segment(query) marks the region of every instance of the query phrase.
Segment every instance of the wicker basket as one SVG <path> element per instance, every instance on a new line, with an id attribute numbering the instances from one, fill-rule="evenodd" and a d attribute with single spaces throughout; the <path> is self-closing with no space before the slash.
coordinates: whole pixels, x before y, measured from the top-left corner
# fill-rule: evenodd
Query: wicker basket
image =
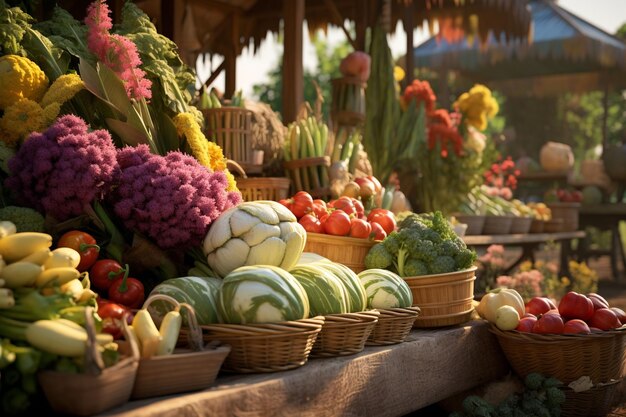
<path id="1" fill-rule="evenodd" d="M 413 306 L 420 306 L 421 312 L 415 321 L 414 326 L 419 328 L 442 327 L 464 323 L 470 320 L 473 309 L 475 272 L 477 268 L 473 267 L 469 269 L 450 273 L 411 277 L 404 278 L 411 289 L 413 297 Z"/>
<path id="2" fill-rule="evenodd" d="M 365 312 L 340 314 L 326 315 L 324 324 L 311 353 L 311 357 L 330 357 L 352 355 L 362 351 L 369 336 L 376 324 L 380 313 L 376 310 L 363 311 Z"/>
<path id="3" fill-rule="evenodd" d="M 268 200 L 277 201 L 288 197 L 290 182 L 289 178 L 281 177 L 250 177 L 246 178 L 237 178 L 237 186 L 242 195 L 243 201 Z"/>
<path id="4" fill-rule="evenodd" d="M 553 218 L 550 220 L 544 221 L 544 225 L 543 232 L 546 233 L 558 233 L 563 231 L 564 223 L 563 219 L 558 218 Z"/>
<path id="5" fill-rule="evenodd" d="M 329 259 L 335 262 L 340 263 L 348 267 L 357 273 L 362 272 L 365 268 L 364 260 L 371 247 L 376 243 L 367 239 L 329 235 L 314 233 L 307 233 L 307 237 L 304 252 L 313 252 Z"/>
<path id="6" fill-rule="evenodd" d="M 410 332 L 417 317 L 420 311 L 419 307 L 411 307 L 407 308 L 401 308 L 379 309 L 380 315 L 378 321 L 366 342 L 366 346 L 388 345 L 400 343 L 404 341 Z"/>
<path id="7" fill-rule="evenodd" d="M 292 190 L 294 193 L 298 191 L 307 191 L 315 198 L 330 198 L 329 177 L 330 157 L 321 157 L 301 159 L 283 162 L 288 175 L 292 182 Z"/>
<path id="8" fill-rule="evenodd" d="M 482 232 L 483 235 L 489 235 L 506 234 L 510 233 L 511 226 L 514 218 L 514 216 L 505 216 L 489 215 L 485 217 L 485 221 Z"/>
<path id="9" fill-rule="evenodd" d="M 526 234 L 530 231 L 533 220 L 533 218 L 529 217 L 523 217 L 517 216 L 513 218 L 513 219 L 509 233 L 514 234 Z"/>
<path id="10" fill-rule="evenodd" d="M 532 233 L 543 233 L 544 231 L 544 227 L 545 221 L 543 220 L 537 219 L 533 219 L 531 225 L 529 232 Z"/>
<path id="11" fill-rule="evenodd" d="M 467 228 L 464 235 L 479 235 L 482 233 L 485 222 L 486 216 L 482 215 L 455 214 L 455 217 L 460 223 L 467 224 Z"/>
<path id="12" fill-rule="evenodd" d="M 547 205 L 551 211 L 553 219 L 562 219 L 562 226 L 561 231 L 574 231 L 578 230 L 579 222 L 579 212 L 581 204 L 573 202 L 559 202 L 555 203 L 551 203 Z"/>
<path id="13" fill-rule="evenodd" d="M 566 385 L 583 376 L 589 376 L 594 384 L 620 378 L 624 367 L 626 330 L 608 331 L 583 335 L 546 335 L 513 331 L 502 331 L 493 325 L 489 328 L 496 336 L 504 353 L 515 372 L 523 379 L 528 373 L 536 372 L 557 378 Z"/>
<path id="14" fill-rule="evenodd" d="M 598 384 L 589 390 L 580 392 L 576 392 L 570 388 L 563 388 L 567 400 L 561 406 L 561 417 L 604 417 L 612 410 L 614 395 L 620 381 L 616 380 L 603 384 Z"/>
<path id="15" fill-rule="evenodd" d="M 312 348 L 324 323 L 324 316 L 314 318 L 276 323 L 237 325 L 239 324 L 217 324 L 201 326 L 203 330 L 203 337 L 206 342 L 220 341 L 231 346 L 231 353 L 227 356 L 222 368 L 225 371 L 240 373 L 275 372 L 287 370 L 299 367 L 306 363 Z"/>
<path id="16" fill-rule="evenodd" d="M 239 107 L 231 107 L 225 106 L 225 107 L 202 110 L 206 120 L 206 137 L 216 142 L 222 149 L 225 157 L 233 160 L 244 166 L 248 172 L 248 167 L 254 163 L 252 144 L 252 111 Z"/>
<path id="17" fill-rule="evenodd" d="M 137 372 L 139 355 L 137 346 L 133 344 L 130 349 L 131 356 L 125 356 L 116 364 L 108 368 L 103 369 L 94 358 L 99 355 L 94 322 L 90 306 L 85 314 L 87 320 L 88 346 L 85 358 L 87 373 L 81 374 L 75 374 L 53 371 L 38 372 L 38 380 L 44 394 L 51 407 L 56 413 L 64 415 L 91 416 L 125 403 L 130 399 Z M 127 335 L 128 328 L 125 322 L 124 331 Z"/>

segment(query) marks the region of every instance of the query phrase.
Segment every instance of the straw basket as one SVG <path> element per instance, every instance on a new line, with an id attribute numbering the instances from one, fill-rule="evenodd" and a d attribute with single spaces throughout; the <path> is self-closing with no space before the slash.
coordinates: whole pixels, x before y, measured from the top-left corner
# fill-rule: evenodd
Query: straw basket
<path id="1" fill-rule="evenodd" d="M 366 341 L 374 328 L 380 314 L 377 310 L 372 310 L 356 313 L 326 315 L 324 324 L 311 353 L 311 357 L 330 357 L 352 355 L 360 352 L 364 349 Z"/>
<path id="2" fill-rule="evenodd" d="M 284 161 L 284 166 L 291 181 L 294 192 L 301 191 L 307 191 L 315 198 L 326 198 L 330 196 L 329 181 L 329 176 L 330 158 L 326 156 L 322 157 L 308 158 L 289 161 Z"/>
<path id="3" fill-rule="evenodd" d="M 496 336 L 504 353 L 515 372 L 523 378 L 530 373 L 536 372 L 557 378 L 566 385 L 583 376 L 589 376 L 594 384 L 620 378 L 624 367 L 626 330 L 607 331 L 583 335 L 568 334 L 564 335 L 546 335 L 513 331 L 502 331 L 493 325 L 489 328 Z"/>
<path id="4" fill-rule="evenodd" d="M 545 221 L 544 222 L 543 232 L 546 233 L 554 233 L 563 232 L 564 222 L 562 218 L 552 218 L 552 219 Z"/>
<path id="5" fill-rule="evenodd" d="M 414 326 L 419 328 L 442 327 L 464 323 L 470 320 L 473 309 L 472 307 L 476 266 L 465 270 L 442 274 L 408 277 L 403 278 L 408 284 L 412 293 L 414 306 L 419 306 L 422 311 L 415 321 Z"/>
<path id="6" fill-rule="evenodd" d="M 419 307 L 411 307 L 407 308 L 401 308 L 379 309 L 380 315 L 378 321 L 366 342 L 366 346 L 388 345 L 400 343 L 404 341 L 410 332 L 415 321 L 420 311 Z"/>
<path id="7" fill-rule="evenodd" d="M 482 215 L 474 215 L 460 214 L 456 214 L 455 217 L 460 223 L 467 224 L 467 228 L 464 235 L 479 235 L 482 233 L 485 222 L 486 216 Z"/>
<path id="8" fill-rule="evenodd" d="M 288 197 L 290 182 L 289 178 L 281 177 L 251 177 L 246 178 L 237 178 L 237 186 L 242 195 L 243 201 L 268 200 L 277 201 Z"/>
<path id="9" fill-rule="evenodd" d="M 514 218 L 514 216 L 505 216 L 489 215 L 486 216 L 484 226 L 482 232 L 483 235 L 487 235 L 506 234 L 510 233 L 511 226 Z"/>
<path id="10" fill-rule="evenodd" d="M 362 125 L 365 119 L 365 93 L 366 83 L 357 77 L 343 77 L 332 80 L 332 99 L 331 116 L 334 123 L 338 125 L 357 126 Z"/>
<path id="11" fill-rule="evenodd" d="M 274 323 L 241 325 L 237 324 L 217 324 L 201 326 L 203 330 L 203 337 L 206 342 L 220 341 L 231 346 L 231 352 L 227 357 L 222 367 L 224 371 L 240 373 L 275 372 L 287 370 L 299 367 L 306 363 L 314 343 L 324 324 L 324 316 L 319 316 L 314 318 Z"/>
<path id="12" fill-rule="evenodd" d="M 312 252 L 318 254 L 335 262 L 343 264 L 351 269 L 356 273 L 362 272 L 365 268 L 364 260 L 371 247 L 376 243 L 367 239 L 328 235 L 308 232 L 304 252 Z"/>
<path id="13" fill-rule="evenodd" d="M 563 388 L 567 400 L 561 406 L 561 417 L 599 417 L 606 416 L 612 408 L 614 395 L 620 381 L 615 380 L 602 384 L 598 384 L 589 390 L 580 392 L 576 392 L 570 388 Z"/>
<path id="14" fill-rule="evenodd" d="M 187 316 L 191 323 L 190 329 L 194 329 L 194 333 L 187 331 L 189 338 L 188 349 L 176 349 L 172 354 L 140 359 L 131 398 L 136 399 L 166 395 L 203 389 L 211 385 L 215 380 L 224 360 L 231 350 L 229 346 L 219 346 L 219 343 L 204 346 L 202 339 L 202 331 L 197 324 L 192 307 L 182 303 L 190 312 Z M 152 301 L 160 299 L 178 305 L 176 301 L 171 297 L 160 294 L 149 297 L 144 304 L 143 308 L 147 308 Z"/>
<path id="15" fill-rule="evenodd" d="M 537 219 L 533 219 L 531 225 L 529 232 L 532 233 L 543 233 L 544 231 L 544 227 L 545 221 L 543 220 Z"/>
<path id="16" fill-rule="evenodd" d="M 551 211 L 553 219 L 562 219 L 562 226 L 561 231 L 574 231 L 578 230 L 579 222 L 579 217 L 580 203 L 572 202 L 559 202 L 555 203 L 550 203 L 547 205 Z"/>
<path id="17" fill-rule="evenodd" d="M 252 111 L 238 107 L 231 107 L 225 106 L 225 107 L 202 110 L 206 120 L 206 133 L 208 138 L 216 142 L 222 149 L 225 156 L 230 159 L 234 160 L 245 167 L 248 171 L 248 166 L 253 164 L 252 134 Z"/>
<path id="18" fill-rule="evenodd" d="M 38 374 L 38 380 L 45 396 L 51 407 L 56 413 L 66 415 L 91 416 L 127 402 L 130 398 L 138 367 L 138 348 L 131 337 L 131 356 L 124 356 L 116 365 L 103 369 L 103 363 L 95 358 L 100 357 L 95 335 L 96 333 L 91 308 L 87 308 L 86 313 L 88 338 L 87 351 L 85 357 L 86 374 L 75 374 L 53 371 L 43 371 Z M 128 328 L 124 321 L 124 329 L 126 335 Z"/>
<path id="19" fill-rule="evenodd" d="M 533 220 L 534 219 L 530 217 L 526 217 L 516 216 L 513 219 L 509 233 L 514 234 L 526 234 L 530 231 Z"/>

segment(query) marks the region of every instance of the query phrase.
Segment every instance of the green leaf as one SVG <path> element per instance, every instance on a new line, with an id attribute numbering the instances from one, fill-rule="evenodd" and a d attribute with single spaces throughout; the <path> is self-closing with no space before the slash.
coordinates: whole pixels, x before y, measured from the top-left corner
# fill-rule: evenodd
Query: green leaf
<path id="1" fill-rule="evenodd" d="M 166 152 L 178 150 L 180 145 L 178 137 L 178 133 L 174 124 L 172 120 L 168 115 L 164 113 L 160 113 L 158 117 L 154 117 L 157 123 L 156 129 L 157 129 L 156 135 L 159 139 L 164 151 Z"/>
<path id="2" fill-rule="evenodd" d="M 116 119 L 108 118 L 106 121 L 109 128 L 116 134 L 127 144 L 133 146 L 143 143 L 150 144 L 149 139 L 144 135 L 142 131 L 138 129 L 129 123 L 121 121 Z"/>
<path id="3" fill-rule="evenodd" d="M 108 99 L 116 108 L 120 110 L 122 114 L 127 114 L 132 104 L 126 92 L 123 82 L 116 73 L 106 66 L 99 63 L 96 66 L 96 70 L 98 74 L 104 93 Z"/>

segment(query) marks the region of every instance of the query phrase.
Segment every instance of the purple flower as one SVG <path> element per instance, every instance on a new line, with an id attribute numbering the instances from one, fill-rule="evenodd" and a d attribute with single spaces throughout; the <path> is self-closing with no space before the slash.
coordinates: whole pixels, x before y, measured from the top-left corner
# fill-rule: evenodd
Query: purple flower
<path id="1" fill-rule="evenodd" d="M 205 236 L 210 224 L 225 210 L 241 202 L 241 194 L 226 191 L 227 183 L 225 175 L 221 172 L 211 173 L 191 156 L 178 152 L 171 152 L 164 156 L 151 154 L 147 145 L 140 145 L 136 147 L 125 147 L 117 151 L 117 159 L 121 172 L 115 187 L 108 198 L 113 206 L 116 215 L 120 217 L 127 228 L 143 233 L 164 249 L 175 248 L 184 248 L 199 245 Z"/>
<path id="2" fill-rule="evenodd" d="M 32 133 L 9 162 L 10 175 L 6 182 L 6 186 L 13 191 L 18 202 L 46 213 L 61 221 L 82 214 L 83 208 L 97 198 L 102 198 L 104 193 L 108 190 L 117 171 L 116 151 L 109 133 L 104 130 L 89 132 L 87 124 L 79 117 L 72 115 L 65 115 L 56 120 L 44 133 Z"/>

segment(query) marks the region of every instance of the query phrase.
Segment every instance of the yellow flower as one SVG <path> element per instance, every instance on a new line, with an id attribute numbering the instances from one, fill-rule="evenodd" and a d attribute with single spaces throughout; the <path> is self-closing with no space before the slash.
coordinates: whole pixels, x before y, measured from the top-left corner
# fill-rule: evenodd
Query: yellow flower
<path id="1" fill-rule="evenodd" d="M 0 139 L 10 146 L 14 146 L 18 141 L 24 138 L 33 131 L 39 131 L 46 127 L 49 121 L 41 106 L 35 101 L 28 99 L 22 99 L 5 109 L 5 113 L 0 120 Z"/>
<path id="2" fill-rule="evenodd" d="M 56 79 L 45 94 L 40 103 L 42 107 L 45 107 L 52 103 L 57 103 L 62 104 L 72 98 L 77 93 L 84 88 L 84 84 L 81 78 L 76 74 L 65 74 Z"/>
<path id="3" fill-rule="evenodd" d="M 488 119 L 492 118 L 499 112 L 499 105 L 487 87 L 483 85 L 477 84 L 468 91 L 460 96 L 454 104 L 464 115 L 466 123 L 481 131 L 486 129 L 488 125 Z"/>
<path id="4" fill-rule="evenodd" d="M 394 66 L 394 78 L 396 82 L 398 82 L 402 81 L 405 77 L 405 72 L 403 68 L 399 66 Z"/>
<path id="5" fill-rule="evenodd" d="M 48 86 L 48 80 L 45 74 L 34 62 L 27 58 L 15 55 L 5 55 L 0 58 L 0 109 L 6 109 L 13 104 L 24 98 L 29 99 L 36 102 L 40 101 Z"/>

